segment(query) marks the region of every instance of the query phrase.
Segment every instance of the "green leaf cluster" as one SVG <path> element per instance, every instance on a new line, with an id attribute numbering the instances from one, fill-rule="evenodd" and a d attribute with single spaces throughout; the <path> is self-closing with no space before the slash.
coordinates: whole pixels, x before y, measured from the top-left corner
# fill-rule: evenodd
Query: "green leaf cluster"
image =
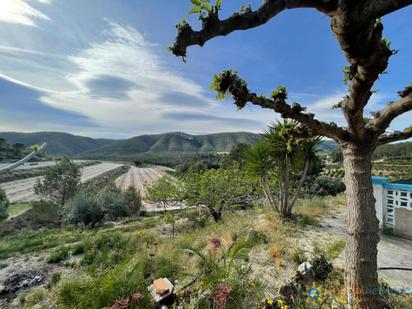
<path id="1" fill-rule="evenodd" d="M 213 78 L 210 88 L 217 93 L 216 98 L 217 100 L 221 100 L 227 98 L 231 86 L 236 84 L 238 86 L 245 86 L 247 85 L 245 81 L 238 77 L 237 73 L 239 73 L 235 70 L 225 70 L 220 73 L 215 75 Z"/>
<path id="2" fill-rule="evenodd" d="M 274 99 L 283 99 L 283 100 L 287 99 L 287 91 L 285 87 L 281 85 L 276 88 L 276 89 L 272 91 L 271 96 Z"/>
<path id="3" fill-rule="evenodd" d="M 191 14 L 199 14 L 200 19 L 201 18 L 205 18 L 211 14 L 220 10 L 221 10 L 222 0 L 217 0 L 215 1 L 215 5 L 211 5 L 210 0 L 191 0 L 191 3 L 194 5 L 189 12 Z"/>

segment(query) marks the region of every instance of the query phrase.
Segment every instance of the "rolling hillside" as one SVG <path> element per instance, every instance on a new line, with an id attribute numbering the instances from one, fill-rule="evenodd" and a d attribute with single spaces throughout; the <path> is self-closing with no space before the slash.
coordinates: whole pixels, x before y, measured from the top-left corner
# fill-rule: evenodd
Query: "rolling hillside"
<path id="1" fill-rule="evenodd" d="M 229 152 L 235 144 L 244 143 L 252 144 L 260 140 L 260 134 L 242 132 L 234 132 L 200 135 L 192 135 L 180 132 L 176 132 L 152 135 L 142 135 L 122 140 L 96 139 L 57 132 L 45 132 L 25 133 L 7 132 L 5 133 L 0 133 L 0 138 L 6 139 L 10 144 L 21 143 L 28 146 L 47 142 L 48 146 L 46 152 L 51 155 L 60 155 L 64 154 L 75 157 L 88 158 L 107 158 L 126 157 L 138 154 L 182 153 L 180 152 L 189 153 L 199 152 L 203 153 L 212 152 Z M 336 143 L 329 140 L 325 140 L 322 145 L 322 150 L 329 151 L 336 149 Z"/>
<path id="2" fill-rule="evenodd" d="M 74 156 L 87 151 L 98 148 L 103 145 L 110 144 L 113 140 L 96 139 L 58 132 L 40 132 L 28 133 L 6 132 L 0 132 L 0 138 L 4 138 L 9 144 L 21 143 L 27 146 L 47 142 L 48 144 L 46 152 L 51 155 L 59 155 L 66 154 L 64 155 Z"/>

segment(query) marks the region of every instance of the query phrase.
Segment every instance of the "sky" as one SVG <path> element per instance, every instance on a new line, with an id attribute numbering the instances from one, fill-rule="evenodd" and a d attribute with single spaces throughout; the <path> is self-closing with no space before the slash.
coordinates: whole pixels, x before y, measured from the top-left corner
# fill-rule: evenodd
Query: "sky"
<path id="1" fill-rule="evenodd" d="M 215 101 L 215 95 L 209 88 L 213 75 L 225 69 L 234 69 L 246 80 L 251 91 L 268 95 L 280 84 L 288 89 L 290 102 L 297 101 L 320 119 L 345 125 L 341 112 L 330 108 L 346 94 L 342 71 L 347 63 L 330 29 L 329 18 L 314 10 L 302 9 L 283 12 L 265 25 L 248 31 L 241 31 L 209 41 L 202 48 L 197 46 L 188 49 L 187 64 L 166 50 L 176 36 L 176 24 L 184 17 L 197 29 L 200 25 L 196 16 L 187 14 L 191 6 L 190 0 L 0 0 L 0 131 L 32 132 L 37 131 L 60 131 L 100 138 L 125 138 L 137 135 L 176 131 L 197 134 L 237 131 L 262 132 L 269 124 L 281 118 L 273 111 L 252 106 L 237 111 L 231 100 Z M 396 93 L 412 82 L 412 28 L 410 24 L 412 10 L 412 6 L 384 17 L 384 34 L 399 53 L 391 58 L 387 76 L 383 75 L 374 87 L 379 90 L 372 98 L 365 112 L 380 110 L 390 101 L 396 99 Z M 242 4 L 249 3 L 256 9 L 261 1 L 225 0 L 221 14 L 223 18 L 238 10 Z M 411 111 L 395 121 L 390 130 L 400 130 L 411 125 Z"/>

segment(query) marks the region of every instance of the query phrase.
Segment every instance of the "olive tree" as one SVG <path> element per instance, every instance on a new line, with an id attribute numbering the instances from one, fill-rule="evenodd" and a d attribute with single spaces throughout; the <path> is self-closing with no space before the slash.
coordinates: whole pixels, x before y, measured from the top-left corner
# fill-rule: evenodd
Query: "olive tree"
<path id="1" fill-rule="evenodd" d="M 172 207 L 178 205 L 182 199 L 180 182 L 167 176 L 162 176 L 159 180 L 155 182 L 148 188 L 146 197 L 149 201 L 160 205 L 166 214 L 167 207 Z M 172 237 L 174 240 L 175 234 L 175 210 L 170 210 L 171 214 L 168 218 L 172 224 Z"/>
<path id="2" fill-rule="evenodd" d="M 46 173 L 42 179 L 38 179 L 34 187 L 35 194 L 48 199 L 58 204 L 63 206 L 76 192 L 80 183 L 80 176 L 81 176 L 79 167 L 67 157 L 62 157 L 55 165 L 47 169 Z"/>
<path id="3" fill-rule="evenodd" d="M 221 221 L 223 211 L 228 208 L 237 205 L 243 205 L 247 199 L 257 193 L 255 182 L 253 178 L 247 177 L 246 172 L 235 165 L 229 168 L 210 169 L 202 172 L 191 172 L 183 178 L 183 189 L 184 193 L 183 198 L 187 205 L 192 206 L 203 206 L 207 208 L 210 214 L 216 222 Z"/>
<path id="4" fill-rule="evenodd" d="M 271 97 L 260 96 L 249 90 L 246 82 L 239 77 L 235 71 L 224 71 L 216 76 L 212 86 L 220 97 L 230 93 L 239 109 L 243 108 L 248 102 L 279 113 L 282 117 L 296 120 L 313 130 L 319 135 L 333 139 L 338 142 L 344 157 L 345 181 L 347 193 L 346 229 L 347 233 L 345 273 L 345 278 L 349 307 L 364 308 L 382 308 L 383 304 L 376 292 L 379 287 L 377 269 L 378 220 L 376 216 L 375 202 L 371 180 L 371 157 L 376 147 L 388 143 L 412 138 L 412 127 L 406 128 L 402 131 L 388 132 L 389 126 L 398 116 L 412 110 L 412 84 L 399 92 L 399 99 L 372 114 L 370 119 L 364 117 L 364 110 L 372 95 L 372 87 L 379 77 L 387 68 L 389 58 L 397 52 L 390 47 L 389 41 L 383 37 L 383 24 L 380 18 L 412 4 L 412 0 L 366 0 L 362 1 L 346 0 L 265 0 L 256 11 L 247 6 L 225 19 L 218 17 L 222 1 L 217 0 L 215 5 L 196 0 L 191 0 L 195 5 L 192 11 L 200 13 L 201 29 L 196 32 L 187 22 L 183 21 L 177 25 L 178 34 L 174 43 L 169 49 L 177 56 L 186 57 L 186 51 L 189 46 L 196 45 L 202 46 L 208 41 L 216 37 L 228 35 L 237 30 L 246 30 L 261 26 L 287 9 L 310 8 L 321 12 L 329 18 L 332 31 L 342 50 L 349 64 L 344 70 L 345 80 L 348 85 L 348 93 L 340 102 L 336 102 L 336 107 L 340 109 L 346 121 L 347 126 L 339 126 L 332 122 L 320 121 L 298 103 L 288 104 L 287 99 L 287 91 L 275 91 Z"/>

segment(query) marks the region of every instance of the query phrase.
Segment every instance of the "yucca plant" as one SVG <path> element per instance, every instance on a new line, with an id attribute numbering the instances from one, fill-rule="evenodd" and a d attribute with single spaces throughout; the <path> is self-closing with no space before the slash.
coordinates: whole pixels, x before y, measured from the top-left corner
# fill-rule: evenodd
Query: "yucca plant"
<path id="1" fill-rule="evenodd" d="M 262 187 L 269 204 L 275 210 L 284 218 L 288 219 L 292 218 L 292 210 L 301 191 L 310 169 L 315 167 L 321 163 L 318 154 L 318 147 L 322 139 L 317 136 L 311 136 L 309 131 L 294 121 L 285 121 L 274 124 L 265 132 L 263 141 L 245 151 L 244 158 L 246 162 L 246 166 L 249 171 L 260 177 Z"/>

